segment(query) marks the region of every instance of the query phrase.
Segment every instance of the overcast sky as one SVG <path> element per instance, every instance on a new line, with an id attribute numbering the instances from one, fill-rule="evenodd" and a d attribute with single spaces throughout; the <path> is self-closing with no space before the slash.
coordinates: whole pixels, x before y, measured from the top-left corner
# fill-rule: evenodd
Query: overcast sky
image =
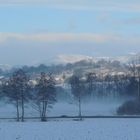
<path id="1" fill-rule="evenodd" d="M 113 56 L 126 55 L 133 52 L 140 52 L 140 0 L 119 0 L 115 1 L 111 0 L 47 0 L 0 0 L 0 64 L 20 65 L 27 64 L 34 64 L 44 62 L 46 62 L 60 54 L 78 54 L 94 56 Z"/>

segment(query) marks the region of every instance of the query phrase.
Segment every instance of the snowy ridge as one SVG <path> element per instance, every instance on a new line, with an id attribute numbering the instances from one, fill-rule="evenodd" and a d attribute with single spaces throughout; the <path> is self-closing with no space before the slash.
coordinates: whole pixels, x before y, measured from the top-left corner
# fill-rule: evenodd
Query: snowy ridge
<path id="1" fill-rule="evenodd" d="M 84 60 L 89 61 L 93 60 L 93 57 L 88 56 L 84 55 L 66 55 L 62 54 L 64 55 L 58 55 L 56 59 L 54 60 L 58 63 L 73 63 L 78 62 Z"/>
<path id="2" fill-rule="evenodd" d="M 124 56 L 110 57 L 103 56 L 99 57 L 89 56 L 85 55 L 73 54 L 69 55 L 63 54 L 59 55 L 55 58 L 54 58 L 53 62 L 57 64 L 63 63 L 61 64 L 71 63 L 75 63 L 80 61 L 84 61 L 82 60 L 89 62 L 96 62 L 100 60 L 113 61 L 120 61 L 122 63 L 127 63 L 133 59 L 135 59 L 139 57 L 140 57 L 140 54 L 138 53 L 136 54 L 132 53 L 134 54 L 129 54 Z"/>

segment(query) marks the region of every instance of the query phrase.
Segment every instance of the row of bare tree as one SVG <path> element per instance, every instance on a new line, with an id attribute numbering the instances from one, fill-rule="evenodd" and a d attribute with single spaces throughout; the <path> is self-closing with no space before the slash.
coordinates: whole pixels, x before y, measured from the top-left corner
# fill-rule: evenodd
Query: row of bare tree
<path id="1" fill-rule="evenodd" d="M 6 80 L 4 79 L 1 84 L 1 97 L 6 98 L 9 102 L 14 104 L 16 107 L 17 117 L 17 121 L 20 121 L 20 117 L 22 122 L 23 120 L 24 122 L 25 107 L 25 103 L 30 101 L 36 108 L 36 110 L 38 110 L 40 115 L 41 121 L 46 121 L 47 112 L 47 108 L 56 101 L 56 96 L 55 83 L 53 77 L 50 75 L 46 75 L 45 73 L 41 73 L 41 75 L 36 84 L 35 85 L 31 85 L 29 76 L 25 74 L 25 72 L 21 69 L 15 72 L 14 72 L 12 76 Z"/>

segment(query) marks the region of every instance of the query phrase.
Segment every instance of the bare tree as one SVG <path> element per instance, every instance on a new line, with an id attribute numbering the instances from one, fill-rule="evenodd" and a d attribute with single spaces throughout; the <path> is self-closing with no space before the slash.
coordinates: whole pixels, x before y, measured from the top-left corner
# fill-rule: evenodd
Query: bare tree
<path id="1" fill-rule="evenodd" d="M 69 84 L 70 82 L 71 87 L 71 91 L 74 96 L 78 101 L 79 113 L 79 117 L 81 121 L 82 119 L 81 104 L 81 100 L 83 93 L 85 90 L 85 89 L 83 81 L 81 81 L 79 77 L 74 75 L 70 78 Z"/>
<path id="2" fill-rule="evenodd" d="M 47 109 L 53 106 L 51 105 L 54 104 L 56 101 L 56 92 L 55 83 L 54 79 L 51 74 L 46 75 L 46 74 L 42 72 L 41 75 L 40 79 L 38 81 L 37 85 L 35 87 L 35 91 L 33 99 L 35 103 L 36 104 L 38 109 L 37 110 L 39 111 L 41 119 L 41 121 L 46 121 L 47 119 Z"/>
<path id="3" fill-rule="evenodd" d="M 86 81 L 88 85 L 88 93 L 91 95 L 93 91 L 93 90 L 95 87 L 95 85 L 97 77 L 95 73 L 89 73 L 88 72 Z"/>
<path id="4" fill-rule="evenodd" d="M 20 69 L 13 73 L 13 74 L 8 80 L 3 83 L 2 88 L 4 94 L 5 92 L 6 97 L 8 97 L 9 101 L 15 104 L 16 108 L 17 116 L 17 121 L 19 121 L 20 115 L 19 111 L 21 106 L 21 121 L 24 121 L 24 105 L 27 98 L 28 88 L 29 90 L 28 83 L 28 76 Z"/>

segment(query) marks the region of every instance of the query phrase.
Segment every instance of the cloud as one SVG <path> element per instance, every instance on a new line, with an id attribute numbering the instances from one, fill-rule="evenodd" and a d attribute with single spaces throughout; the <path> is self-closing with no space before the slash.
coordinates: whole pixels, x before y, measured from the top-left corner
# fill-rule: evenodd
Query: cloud
<path id="1" fill-rule="evenodd" d="M 17 33 L 7 32 L 8 33 L 4 32 L 0 32 L 0 42 L 5 42 L 9 40 L 13 40 L 30 41 L 38 41 L 55 42 L 63 42 L 80 41 L 87 41 L 91 42 L 102 43 L 110 41 L 114 41 L 118 39 L 118 37 L 112 36 L 113 35 L 91 33 L 36 33 L 30 34 L 26 33 L 28 34 Z"/>
<path id="2" fill-rule="evenodd" d="M 44 42 L 55 43 L 72 42 L 90 42 L 99 44 L 110 43 L 116 43 L 133 44 L 140 44 L 140 37 L 139 35 L 135 36 L 126 36 L 115 34 L 103 33 L 105 34 L 99 33 L 23 33 L 5 32 L 0 32 L 0 43 L 10 42 L 11 40 L 25 42 L 30 42 L 28 41 L 35 42 Z"/>

